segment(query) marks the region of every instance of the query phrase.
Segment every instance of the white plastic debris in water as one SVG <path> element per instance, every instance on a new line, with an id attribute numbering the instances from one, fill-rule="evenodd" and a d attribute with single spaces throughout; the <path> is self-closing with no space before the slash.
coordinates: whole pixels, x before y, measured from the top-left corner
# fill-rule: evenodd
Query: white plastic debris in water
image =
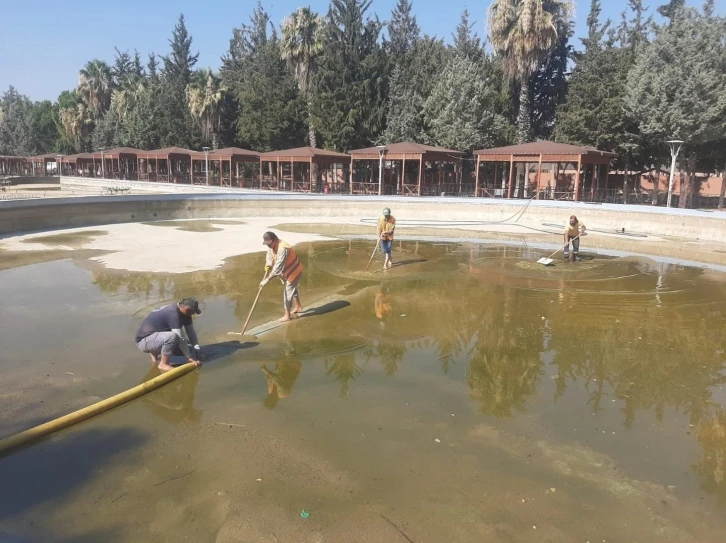
<path id="1" fill-rule="evenodd" d="M 435 442 L 437 443 L 441 443 L 440 439 L 436 438 L 435 437 Z"/>
<path id="2" fill-rule="evenodd" d="M 404 314 L 399 315 L 402 317 L 406 317 L 408 315 Z"/>

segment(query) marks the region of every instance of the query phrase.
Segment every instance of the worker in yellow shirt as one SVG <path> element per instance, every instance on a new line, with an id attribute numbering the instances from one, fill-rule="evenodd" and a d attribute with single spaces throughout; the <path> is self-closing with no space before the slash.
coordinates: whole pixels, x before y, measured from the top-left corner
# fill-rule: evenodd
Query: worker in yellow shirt
<path id="1" fill-rule="evenodd" d="M 385 270 L 392 267 L 391 253 L 396 221 L 392 215 L 390 209 L 387 207 L 383 209 L 382 214 L 378 219 L 377 233 L 380 240 L 380 246 L 385 258 L 383 268 Z"/>
<path id="2" fill-rule="evenodd" d="M 564 237 L 564 257 L 565 261 L 570 260 L 570 252 L 569 254 L 570 241 L 572 244 L 572 248 L 571 261 L 576 260 L 579 254 L 580 236 L 584 234 L 586 230 L 585 224 L 580 222 L 576 216 L 572 215 L 570 218 L 565 230 Z"/>

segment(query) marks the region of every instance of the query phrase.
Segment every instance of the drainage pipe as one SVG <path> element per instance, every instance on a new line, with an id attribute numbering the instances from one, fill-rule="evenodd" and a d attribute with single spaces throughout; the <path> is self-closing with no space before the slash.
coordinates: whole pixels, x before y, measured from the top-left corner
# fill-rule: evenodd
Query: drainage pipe
<path id="1" fill-rule="evenodd" d="M 131 401 L 159 388 L 172 381 L 192 371 L 197 368 L 197 364 L 187 363 L 171 370 L 121 393 L 69 414 L 0 440 L 0 455 L 65 428 L 69 427 Z"/>

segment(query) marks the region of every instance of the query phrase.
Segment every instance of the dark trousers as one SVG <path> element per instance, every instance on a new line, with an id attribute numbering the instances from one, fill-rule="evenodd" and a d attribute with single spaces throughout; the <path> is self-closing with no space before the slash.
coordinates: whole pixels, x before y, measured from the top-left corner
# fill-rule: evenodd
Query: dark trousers
<path id="1" fill-rule="evenodd" d="M 574 255 L 577 256 L 579 253 L 580 238 L 575 236 L 567 236 L 567 242 L 564 247 L 564 257 L 567 259 L 569 256 L 569 250 L 570 242 L 571 240 Z"/>

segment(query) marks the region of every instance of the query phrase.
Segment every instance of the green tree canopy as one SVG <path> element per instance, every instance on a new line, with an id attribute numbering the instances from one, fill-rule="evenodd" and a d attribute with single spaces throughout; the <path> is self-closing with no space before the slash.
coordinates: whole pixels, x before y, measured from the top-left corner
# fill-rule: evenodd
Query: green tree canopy
<path id="1" fill-rule="evenodd" d="M 372 0 L 332 0 L 327 18 L 326 33 L 326 54 L 321 58 L 316 79 L 313 115 L 326 147 L 342 151 L 368 146 L 378 139 L 385 126 L 386 99 L 388 82 L 385 55 L 378 42 L 382 26 L 378 19 L 365 16 Z"/>
<path id="2" fill-rule="evenodd" d="M 265 10 L 258 4 L 250 18 L 250 23 L 234 29 L 228 53 L 223 59 L 221 77 L 236 105 L 236 117 L 234 121 L 239 145 L 265 151 L 301 146 L 306 144 L 306 104 L 293 77 L 281 57 L 280 42 Z"/>
<path id="3" fill-rule="evenodd" d="M 428 126 L 428 142 L 438 146 L 471 152 L 475 149 L 500 145 L 507 141 L 509 123 L 504 113 L 504 101 L 494 78 L 495 72 L 479 63 L 457 56 L 447 65 L 423 106 L 424 117 Z"/>

